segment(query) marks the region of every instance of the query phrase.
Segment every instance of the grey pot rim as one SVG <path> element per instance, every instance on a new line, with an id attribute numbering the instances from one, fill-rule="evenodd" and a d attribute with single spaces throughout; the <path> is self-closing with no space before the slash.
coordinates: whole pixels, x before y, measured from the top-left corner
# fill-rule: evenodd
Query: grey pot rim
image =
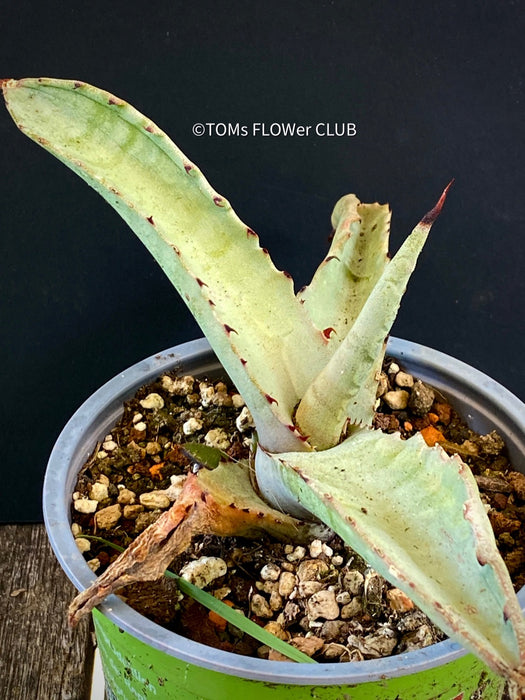
<path id="1" fill-rule="evenodd" d="M 44 480 L 43 497 L 44 522 L 52 548 L 64 571 L 79 591 L 88 587 L 96 578 L 76 546 L 71 530 L 69 507 L 78 468 L 72 469 L 73 454 L 80 449 L 78 443 L 84 438 L 82 463 L 88 460 L 96 439 L 90 429 L 100 414 L 110 403 L 114 416 L 118 416 L 123 399 L 132 396 L 137 388 L 175 366 L 187 371 L 212 372 L 217 362 L 206 339 L 200 338 L 174 347 L 140 361 L 106 383 L 86 400 L 69 420 L 57 440 L 50 456 Z M 355 662 L 306 664 L 273 661 L 241 656 L 202 645 L 163 628 L 139 614 L 114 594 L 97 608 L 120 628 L 154 648 L 192 664 L 223 673 L 259 681 L 304 685 L 352 685 L 421 672 L 456 660 L 468 652 L 458 643 L 446 640 L 423 649 L 385 658 Z M 475 388 L 473 401 L 496 400 L 506 417 L 512 415 L 514 421 L 510 431 L 521 453 L 525 456 L 525 405 L 509 391 L 476 369 L 443 353 L 419 344 L 391 337 L 386 353 L 415 367 L 414 373 L 420 377 L 417 367 L 431 366 L 442 375 Z M 517 593 L 520 606 L 525 610 L 525 586 Z M 116 420 L 112 416 L 106 429 Z"/>

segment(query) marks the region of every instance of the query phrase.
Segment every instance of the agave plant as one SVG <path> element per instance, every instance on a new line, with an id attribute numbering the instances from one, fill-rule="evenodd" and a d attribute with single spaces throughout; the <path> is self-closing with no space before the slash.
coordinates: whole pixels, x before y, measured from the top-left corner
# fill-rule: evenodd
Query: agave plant
<path id="1" fill-rule="evenodd" d="M 238 219 L 227 201 L 212 189 L 200 172 L 155 124 L 117 97 L 81 82 L 46 79 L 3 80 L 2 86 L 7 106 L 18 127 L 88 182 L 116 209 L 155 257 L 200 324 L 223 367 L 242 394 L 254 420 L 258 439 L 255 462 L 259 496 L 250 477 L 249 465 L 223 461 L 217 469 L 192 473 L 176 503 L 140 536 L 102 576 L 71 605 L 73 623 L 112 591 L 133 581 L 159 578 L 173 557 L 188 546 L 195 533 L 254 535 L 264 529 L 287 539 L 305 536 L 315 518 L 337 533 L 383 576 L 404 591 L 435 623 L 520 688 L 525 684 L 525 624 L 472 474 L 456 455 L 450 459 L 439 446 L 429 447 L 419 434 L 409 439 L 372 429 L 377 380 L 389 332 L 407 283 L 431 227 L 442 208 L 448 190 L 415 228 L 392 259 L 388 255 L 390 211 L 387 205 L 361 203 L 353 194 L 339 200 L 331 217 L 335 231 L 330 249 L 308 286 L 296 295 L 290 275 L 276 269 L 255 233 Z"/>

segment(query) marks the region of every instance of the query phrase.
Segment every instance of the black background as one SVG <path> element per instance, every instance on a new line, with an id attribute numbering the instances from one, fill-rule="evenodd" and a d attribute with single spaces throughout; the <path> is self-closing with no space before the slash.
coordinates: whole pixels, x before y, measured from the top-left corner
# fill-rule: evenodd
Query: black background
<path id="1" fill-rule="evenodd" d="M 165 129 L 271 251 L 277 266 L 292 272 L 298 287 L 306 283 L 326 249 L 332 206 L 341 195 L 353 191 L 364 201 L 390 202 L 393 210 L 392 247 L 394 251 L 452 177 L 457 179 L 410 286 L 393 333 L 446 351 L 491 375 L 525 400 L 523 333 L 525 204 L 524 199 L 524 2 L 340 2 L 267 2 L 262 5 L 239 2 L 19 2 L 3 8 L 0 70 L 5 77 L 48 76 L 81 79 L 104 88 L 129 101 Z M 0 519 L 5 522 L 39 520 L 41 484 L 47 456 L 63 424 L 84 399 L 104 382 L 139 359 L 202 334 L 168 282 L 118 216 L 74 175 L 18 132 L 5 110 L 0 112 L 0 233 L 2 244 L 0 283 L 1 383 Z M 352 138 L 289 138 L 193 136 L 194 122 L 310 124 L 356 122 L 358 134 Z"/>

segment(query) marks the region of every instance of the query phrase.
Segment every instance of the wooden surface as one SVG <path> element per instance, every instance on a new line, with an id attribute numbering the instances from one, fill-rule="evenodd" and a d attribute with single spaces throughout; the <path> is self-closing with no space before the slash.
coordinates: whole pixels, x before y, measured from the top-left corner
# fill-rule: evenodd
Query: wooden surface
<path id="1" fill-rule="evenodd" d="M 0 525 L 0 697 L 12 700 L 84 700 L 90 697 L 94 647 L 90 621 L 84 619 L 75 631 L 69 630 L 66 618 L 66 610 L 75 590 L 59 566 L 48 543 L 43 525 Z"/>

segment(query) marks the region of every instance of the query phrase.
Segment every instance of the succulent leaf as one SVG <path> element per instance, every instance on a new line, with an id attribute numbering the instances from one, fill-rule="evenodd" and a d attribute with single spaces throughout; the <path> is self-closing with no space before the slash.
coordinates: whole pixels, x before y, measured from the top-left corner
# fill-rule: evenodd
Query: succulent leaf
<path id="1" fill-rule="evenodd" d="M 326 341 L 313 325 L 294 294 L 292 281 L 274 267 L 267 252 L 259 247 L 257 236 L 237 218 L 227 201 L 213 190 L 198 170 L 157 126 L 122 100 L 84 83 L 50 79 L 27 79 L 19 81 L 4 81 L 2 86 L 9 111 L 22 131 L 52 153 L 86 181 L 118 211 L 154 256 L 188 305 L 233 381 L 237 384 L 257 422 L 260 441 L 271 449 L 307 449 L 305 444 L 290 427 L 292 410 L 312 377 L 312 371 L 319 371 Z M 265 304 L 246 303 L 246 299 L 264 298 Z M 263 362 L 260 358 L 260 348 L 265 349 Z"/>
<path id="2" fill-rule="evenodd" d="M 331 329 L 329 343 L 330 355 L 346 337 L 388 261 L 388 246 L 391 214 L 388 205 L 362 204 L 354 194 L 343 196 L 336 204 L 332 214 L 332 225 L 334 229 L 334 236 L 328 253 L 314 275 L 311 283 L 298 294 L 315 325 L 322 330 Z"/>
<path id="3" fill-rule="evenodd" d="M 498 552 L 491 526 L 471 472 L 458 457 L 450 458 L 439 447 L 428 448 L 420 434 L 404 442 L 398 435 L 363 429 L 332 449 L 320 452 L 273 455 L 275 467 L 285 483 L 303 506 L 331 527 L 377 571 L 405 592 L 442 629 L 479 655 L 496 672 L 519 681 L 525 668 L 525 626 L 506 567 Z"/>
<path id="4" fill-rule="evenodd" d="M 376 393 L 375 375 L 380 368 L 386 345 L 386 338 L 394 321 L 409 279 L 432 225 L 442 208 L 448 187 L 434 209 L 421 220 L 390 262 L 382 267 L 382 273 L 367 297 L 360 312 L 345 338 L 304 394 L 298 407 L 295 419 L 300 431 L 308 436 L 310 443 L 318 449 L 327 449 L 337 444 L 347 423 L 358 425 L 371 425 Z"/>

